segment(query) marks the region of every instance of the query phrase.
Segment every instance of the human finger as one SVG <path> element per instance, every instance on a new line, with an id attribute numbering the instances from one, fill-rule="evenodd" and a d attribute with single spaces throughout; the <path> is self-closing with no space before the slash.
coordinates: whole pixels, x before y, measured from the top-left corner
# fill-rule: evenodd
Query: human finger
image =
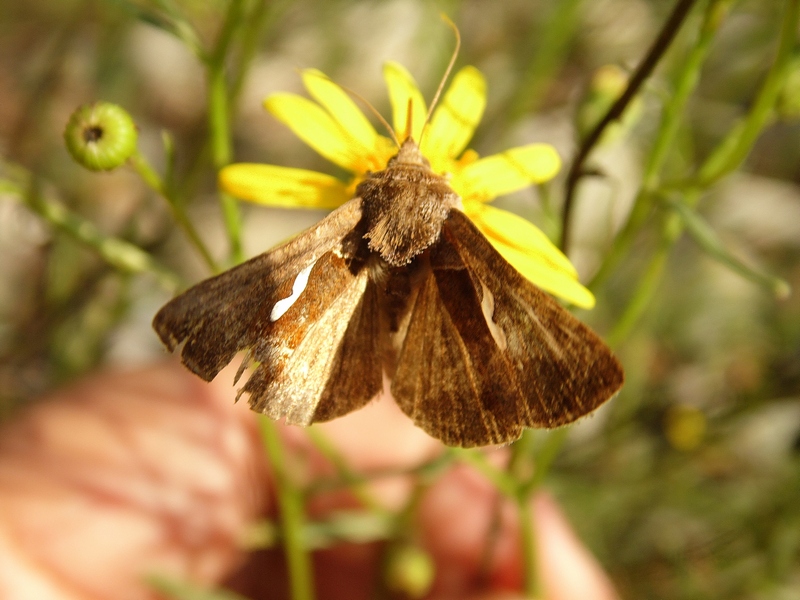
<path id="1" fill-rule="evenodd" d="M 3 426 L 0 436 L 0 595 L 4 598 L 35 598 L 43 600 L 123 599 L 140 600 L 153 595 L 144 578 L 156 574 L 208 584 L 217 583 L 244 558 L 239 543 L 244 527 L 266 509 L 265 466 L 253 418 L 244 407 L 235 408 L 208 386 L 172 362 L 134 371 L 96 375 L 52 394 Z"/>

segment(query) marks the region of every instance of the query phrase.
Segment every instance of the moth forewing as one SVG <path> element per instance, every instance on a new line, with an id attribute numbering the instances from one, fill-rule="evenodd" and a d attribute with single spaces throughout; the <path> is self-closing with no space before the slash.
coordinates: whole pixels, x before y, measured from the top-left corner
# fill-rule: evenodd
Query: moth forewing
<path id="1" fill-rule="evenodd" d="M 362 218 L 361 199 L 354 199 L 334 211 L 319 223 L 282 245 L 221 274 L 199 283 L 167 303 L 154 317 L 153 327 L 169 350 L 180 349 L 182 362 L 192 371 L 207 381 L 213 379 L 241 351 L 251 349 L 251 359 L 262 362 L 274 328 L 269 326 L 275 305 L 290 296 L 293 285 L 300 273 L 328 252 L 338 252 L 341 256 L 352 254 L 359 245 L 353 243 L 354 236 L 358 241 L 363 233 L 357 230 Z"/>
<path id="2" fill-rule="evenodd" d="M 311 272 L 315 277 L 300 300 L 283 316 L 274 323 L 275 334 L 264 336 L 259 353 L 264 359 L 243 388 L 250 396 L 250 404 L 256 410 L 276 419 L 285 417 L 289 424 L 310 425 L 322 398 L 335 393 L 349 404 L 368 401 L 380 391 L 380 357 L 376 354 L 360 356 L 354 361 L 352 355 L 352 336 L 346 335 L 355 317 L 357 323 L 362 319 L 354 313 L 362 307 L 368 280 L 368 271 L 330 252 L 319 259 L 317 267 Z M 362 398 L 364 386 L 357 385 L 363 381 L 352 379 L 352 369 L 357 369 L 367 381 L 379 380 L 377 390 L 366 386 L 368 397 Z M 365 339 L 370 333 L 366 330 L 361 330 L 361 341 L 366 348 L 377 345 Z"/>
<path id="3" fill-rule="evenodd" d="M 338 345 L 331 365 L 328 383 L 321 393 L 312 417 L 312 422 L 324 422 L 341 416 L 360 408 L 379 394 L 383 387 L 382 355 L 386 343 L 386 330 L 382 325 L 379 303 L 379 292 L 373 280 L 368 280 L 365 289 L 347 324 L 347 329 Z"/>

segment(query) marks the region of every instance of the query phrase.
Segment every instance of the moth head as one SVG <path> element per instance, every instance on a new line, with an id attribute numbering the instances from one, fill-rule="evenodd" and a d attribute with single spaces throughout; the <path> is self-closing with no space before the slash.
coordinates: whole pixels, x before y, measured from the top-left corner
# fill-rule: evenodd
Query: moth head
<path id="1" fill-rule="evenodd" d="M 411 137 L 407 137 L 401 145 L 397 154 L 389 160 L 387 167 L 406 165 L 410 166 L 414 165 L 424 167 L 430 170 L 430 163 L 422 154 L 418 145 Z"/>

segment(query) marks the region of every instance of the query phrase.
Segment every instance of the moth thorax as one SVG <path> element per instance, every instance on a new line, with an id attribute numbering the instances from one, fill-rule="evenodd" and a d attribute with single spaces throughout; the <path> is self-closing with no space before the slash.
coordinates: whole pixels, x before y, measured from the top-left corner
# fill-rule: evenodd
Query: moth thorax
<path id="1" fill-rule="evenodd" d="M 357 193 L 361 198 L 367 229 L 365 237 L 369 242 L 370 250 L 377 253 L 392 266 L 401 266 L 406 264 L 436 241 L 440 234 L 442 226 L 450 211 L 458 202 L 458 197 L 449 186 L 444 178 L 435 174 L 426 165 L 395 162 L 383 171 L 373 174 L 358 186 Z"/>

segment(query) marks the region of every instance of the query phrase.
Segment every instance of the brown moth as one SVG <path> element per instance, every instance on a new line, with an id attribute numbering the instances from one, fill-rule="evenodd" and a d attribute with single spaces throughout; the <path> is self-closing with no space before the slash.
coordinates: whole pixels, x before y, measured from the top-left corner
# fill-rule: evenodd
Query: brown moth
<path id="1" fill-rule="evenodd" d="M 519 437 L 524 427 L 559 427 L 593 411 L 619 390 L 624 378 L 621 365 L 597 335 L 509 265 L 459 208 L 461 202 L 444 177 L 433 172 L 414 141 L 408 137 L 383 171 L 371 174 L 356 188 L 356 197 L 289 242 L 195 286 L 166 304 L 155 317 L 153 326 L 170 351 L 179 348 L 184 365 L 209 382 L 241 351 L 246 352 L 236 380 L 252 365 L 252 374 L 238 393 L 247 392 L 252 409 L 291 424 L 307 425 L 340 417 L 363 406 L 382 392 L 384 374 L 391 382 L 391 394 L 402 410 L 422 429 L 449 445 L 465 447 L 507 443 Z"/>

